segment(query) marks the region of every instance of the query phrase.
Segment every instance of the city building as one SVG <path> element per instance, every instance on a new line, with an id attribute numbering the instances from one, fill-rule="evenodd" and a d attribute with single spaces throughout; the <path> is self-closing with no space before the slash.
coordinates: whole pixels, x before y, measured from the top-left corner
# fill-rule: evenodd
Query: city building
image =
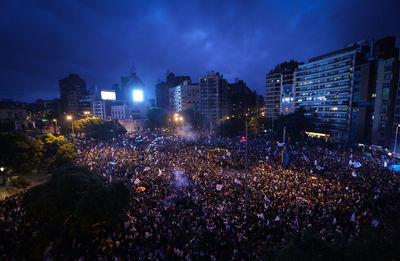
<path id="1" fill-rule="evenodd" d="M 299 65 L 299 63 L 295 61 L 291 60 L 291 61 L 279 64 L 272 70 L 266 75 L 266 86 L 265 107 L 265 111 L 266 117 L 270 117 L 275 118 L 282 114 L 286 114 L 290 113 L 294 111 L 294 103 L 293 76 L 294 72 Z"/>
<path id="2" fill-rule="evenodd" d="M 28 114 L 26 109 L 21 107 L 4 107 L 0 105 L 0 132 L 24 131 L 29 128 L 27 118 Z"/>
<path id="3" fill-rule="evenodd" d="M 230 112 L 233 115 L 243 115 L 248 113 L 254 109 L 263 107 L 263 97 L 255 92 L 251 91 L 243 80 L 235 79 L 235 83 L 228 84 L 229 91 L 230 107 L 231 105 Z"/>
<path id="4" fill-rule="evenodd" d="M 295 89 L 295 110 L 304 107 L 308 112 L 307 116 L 311 118 L 316 131 L 328 133 L 336 140 L 348 142 L 350 129 L 353 86 L 354 73 L 355 69 L 356 55 L 360 50 L 359 45 L 355 44 L 348 47 L 320 56 L 310 59 L 308 63 L 299 66 L 295 73 L 294 85 Z"/>
<path id="5" fill-rule="evenodd" d="M 112 88 L 116 91 L 116 99 L 120 101 L 133 102 L 133 91 L 137 89 L 138 89 L 143 91 L 145 86 L 141 79 L 139 77 L 136 72 L 136 69 L 133 65 L 131 68 L 128 76 L 121 77 L 120 82 L 120 84 L 114 84 Z"/>
<path id="6" fill-rule="evenodd" d="M 162 81 L 157 83 L 156 86 L 156 105 L 167 110 L 170 109 L 170 105 L 169 90 L 171 88 L 173 88 L 181 84 L 185 81 L 191 81 L 191 78 L 188 76 L 176 76 L 173 72 L 169 72 L 167 76 L 166 82 Z"/>
<path id="7" fill-rule="evenodd" d="M 102 100 L 98 100 L 96 99 L 92 101 L 91 106 L 92 106 L 91 111 L 93 117 L 97 117 L 105 120 L 111 118 L 111 101 Z"/>
<path id="8" fill-rule="evenodd" d="M 87 108 L 89 104 L 85 100 L 87 97 L 86 82 L 82 79 L 76 74 L 71 74 L 66 78 L 59 80 L 60 98 L 60 113 L 62 114 L 66 113 L 79 114 Z"/>
<path id="9" fill-rule="evenodd" d="M 386 37 L 376 42 L 374 49 L 374 58 L 376 61 L 376 86 L 373 94 L 374 98 L 374 105 L 372 125 L 371 140 L 372 144 L 382 146 L 385 148 L 393 148 L 397 127 L 400 122 L 400 111 L 399 78 L 399 49 L 395 47 L 395 37 Z"/>
<path id="10" fill-rule="evenodd" d="M 198 83 L 193 83 L 189 80 L 185 80 L 182 84 L 176 86 L 169 89 L 170 109 L 173 112 L 181 112 L 186 110 L 190 108 L 196 109 L 199 107 L 200 97 L 200 88 Z"/>
<path id="11" fill-rule="evenodd" d="M 200 78 L 200 112 L 206 119 L 212 130 L 215 127 L 219 120 L 228 115 L 230 106 L 229 101 L 228 84 L 227 80 L 222 77 L 224 76 L 212 71 L 207 73 L 208 74 Z"/>

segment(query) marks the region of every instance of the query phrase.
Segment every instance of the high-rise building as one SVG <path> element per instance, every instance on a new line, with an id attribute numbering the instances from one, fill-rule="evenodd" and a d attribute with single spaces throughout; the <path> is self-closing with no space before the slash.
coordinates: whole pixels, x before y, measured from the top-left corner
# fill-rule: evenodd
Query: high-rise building
<path id="1" fill-rule="evenodd" d="M 243 115 L 248 113 L 256 108 L 263 107 L 263 97 L 250 89 L 243 80 L 235 79 L 235 83 L 230 84 L 228 85 L 229 91 L 229 96 L 231 108 L 231 114 L 236 115 Z"/>
<path id="2" fill-rule="evenodd" d="M 120 84 L 114 84 L 113 87 L 116 91 L 117 100 L 129 102 L 133 102 L 133 90 L 138 89 L 143 90 L 145 86 L 141 79 L 139 77 L 136 73 L 136 69 L 133 65 L 131 69 L 128 76 L 121 77 L 120 82 Z"/>
<path id="3" fill-rule="evenodd" d="M 374 97 L 374 110 L 373 115 L 371 140 L 372 144 L 379 145 L 389 149 L 394 147 L 395 131 L 398 124 L 400 124 L 400 106 L 399 83 L 399 49 L 395 47 L 395 37 L 386 37 L 376 42 L 374 48 L 374 58 L 376 61 L 376 84 L 373 95 Z"/>
<path id="4" fill-rule="evenodd" d="M 195 111 L 199 107 L 200 97 L 200 89 L 198 83 L 193 83 L 189 80 L 185 80 L 182 84 L 169 89 L 170 106 L 171 112 L 182 112 L 192 107 Z"/>
<path id="5" fill-rule="evenodd" d="M 303 107 L 308 111 L 308 114 L 313 122 L 317 131 L 328 133 L 337 140 L 348 142 L 350 129 L 354 73 L 355 69 L 356 55 L 360 50 L 359 45 L 355 44 L 354 45 L 317 57 L 310 59 L 308 63 L 299 66 L 295 74 L 294 86 L 295 88 L 295 109 Z"/>
<path id="6" fill-rule="evenodd" d="M 86 108 L 82 108 L 81 100 L 87 98 L 86 82 L 82 79 L 76 74 L 70 74 L 68 77 L 60 80 L 59 81 L 60 97 L 61 95 L 60 101 L 61 113 L 68 113 L 79 114 Z"/>
<path id="7" fill-rule="evenodd" d="M 216 126 L 219 120 L 226 116 L 228 114 L 230 105 L 229 106 L 228 84 L 227 80 L 222 77 L 224 76 L 212 71 L 207 73 L 208 74 L 200 78 L 200 113 L 204 115 L 210 125 L 210 129 Z"/>
<path id="8" fill-rule="evenodd" d="M 270 117 L 275 118 L 282 114 L 290 113 L 294 111 L 293 98 L 294 93 L 293 88 L 293 74 L 299 64 L 298 62 L 291 60 L 291 61 L 282 63 L 278 65 L 266 75 L 266 95 L 265 99 L 266 117 Z"/>
<path id="9" fill-rule="evenodd" d="M 168 110 L 170 107 L 169 89 L 177 86 L 181 84 L 185 81 L 189 81 L 192 79 L 188 76 L 176 76 L 173 72 L 169 72 L 171 73 L 168 73 L 166 82 L 163 81 L 156 84 L 156 102 L 157 106 Z"/>

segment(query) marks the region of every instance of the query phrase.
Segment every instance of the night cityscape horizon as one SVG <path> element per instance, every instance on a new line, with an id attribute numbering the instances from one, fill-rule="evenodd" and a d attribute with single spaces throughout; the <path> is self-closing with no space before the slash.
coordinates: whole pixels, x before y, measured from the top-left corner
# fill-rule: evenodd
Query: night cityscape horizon
<path id="1" fill-rule="evenodd" d="M 74 0 L 49 1 L 5 0 L 0 3 L 0 76 L 2 80 L 0 91 L 0 260 L 187 260 L 336 260 L 400 260 L 400 1 L 278 1 L 274 0 L 256 1 L 135 1 Z"/>

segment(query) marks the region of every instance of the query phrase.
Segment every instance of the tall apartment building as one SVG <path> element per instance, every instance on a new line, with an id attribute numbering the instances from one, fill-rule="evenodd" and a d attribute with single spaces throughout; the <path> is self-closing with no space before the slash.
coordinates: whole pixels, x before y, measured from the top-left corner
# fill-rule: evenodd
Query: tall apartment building
<path id="1" fill-rule="evenodd" d="M 308 63 L 299 66 L 295 74 L 294 84 L 295 90 L 295 109 L 303 107 L 306 109 L 314 124 L 317 131 L 326 132 L 330 134 L 337 140 L 347 142 L 349 138 L 351 118 L 352 97 L 353 93 L 353 84 L 356 56 L 357 52 L 360 52 L 360 47 L 356 44 L 349 47 L 342 49 L 317 57 L 310 59 Z"/>
<path id="2" fill-rule="evenodd" d="M 156 86 L 156 102 L 157 106 L 165 109 L 169 109 L 171 107 L 169 103 L 170 102 L 169 93 L 169 89 L 177 86 L 181 84 L 185 81 L 189 81 L 192 79 L 188 76 L 176 76 L 173 72 L 169 72 L 167 76 L 166 82 L 162 81 L 157 83 Z"/>
<path id="3" fill-rule="evenodd" d="M 211 128 L 215 127 L 219 120 L 228 115 L 230 106 L 229 103 L 228 86 L 228 82 L 222 77 L 224 76 L 212 71 L 207 73 L 208 74 L 200 78 L 200 113 L 204 115 L 210 124 Z"/>
<path id="4" fill-rule="evenodd" d="M 200 88 L 198 83 L 193 83 L 189 80 L 185 80 L 182 84 L 169 89 L 170 109 L 173 112 L 181 112 L 186 110 L 190 108 L 196 109 L 199 107 L 200 97 Z"/>
<path id="5" fill-rule="evenodd" d="M 266 117 L 270 117 L 275 118 L 282 114 L 286 114 L 290 113 L 294 111 L 293 94 L 294 96 L 293 87 L 293 74 L 297 67 L 298 67 L 299 63 L 295 61 L 291 61 L 289 62 L 285 62 L 278 65 L 266 75 L 266 95 L 265 99 Z"/>
<path id="6" fill-rule="evenodd" d="M 60 97 L 60 105 L 61 113 L 70 113 L 77 114 L 81 113 L 86 107 L 86 103 L 84 104 L 85 108 L 82 109 L 81 100 L 88 96 L 87 95 L 86 86 L 86 82 L 82 79 L 76 74 L 71 74 L 66 78 L 59 80 Z"/>
<path id="7" fill-rule="evenodd" d="M 374 104 L 374 111 L 373 115 L 371 140 L 372 144 L 380 145 L 386 148 L 393 148 L 394 144 L 396 127 L 400 122 L 400 109 L 399 76 L 399 49 L 395 47 L 395 37 L 386 37 L 376 42 L 374 49 L 374 58 L 376 61 L 376 84 L 373 95 L 375 97 Z"/>
<path id="8" fill-rule="evenodd" d="M 260 103 L 260 99 L 263 100 L 261 95 L 261 99 L 254 90 L 254 93 L 246 84 L 243 80 L 235 79 L 235 83 L 228 84 L 229 92 L 229 96 L 231 108 L 231 113 L 234 115 L 242 115 L 247 113 L 258 107 L 263 107 L 262 100 Z"/>

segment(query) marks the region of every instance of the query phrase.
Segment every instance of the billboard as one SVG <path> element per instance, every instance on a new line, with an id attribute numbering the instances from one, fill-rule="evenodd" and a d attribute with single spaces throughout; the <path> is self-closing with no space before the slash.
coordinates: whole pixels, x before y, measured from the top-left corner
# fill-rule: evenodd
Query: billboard
<path id="1" fill-rule="evenodd" d="M 143 100 L 143 91 L 141 90 L 133 90 L 133 101 L 136 102 L 142 102 Z"/>
<path id="2" fill-rule="evenodd" d="M 101 94 L 101 99 L 104 100 L 116 100 L 116 95 L 115 91 L 103 91 L 102 89 Z"/>

